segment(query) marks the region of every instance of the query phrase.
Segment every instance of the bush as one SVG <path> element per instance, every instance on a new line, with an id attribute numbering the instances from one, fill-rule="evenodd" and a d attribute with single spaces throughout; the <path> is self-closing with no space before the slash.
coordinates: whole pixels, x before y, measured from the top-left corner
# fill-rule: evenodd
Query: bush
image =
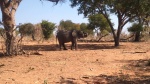
<path id="1" fill-rule="evenodd" d="M 53 32 L 53 31 L 55 28 L 56 27 L 54 23 L 46 21 L 47 20 L 43 20 L 41 24 L 42 30 L 43 31 L 44 39 L 48 40 L 51 36 Z"/>

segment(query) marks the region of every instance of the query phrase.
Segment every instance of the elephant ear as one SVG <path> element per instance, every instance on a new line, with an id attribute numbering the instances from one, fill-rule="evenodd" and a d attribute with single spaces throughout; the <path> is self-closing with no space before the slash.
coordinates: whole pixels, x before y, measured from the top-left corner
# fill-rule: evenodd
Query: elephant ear
<path id="1" fill-rule="evenodd" d="M 72 36 L 75 37 L 77 37 L 77 33 L 74 29 L 72 32 Z"/>

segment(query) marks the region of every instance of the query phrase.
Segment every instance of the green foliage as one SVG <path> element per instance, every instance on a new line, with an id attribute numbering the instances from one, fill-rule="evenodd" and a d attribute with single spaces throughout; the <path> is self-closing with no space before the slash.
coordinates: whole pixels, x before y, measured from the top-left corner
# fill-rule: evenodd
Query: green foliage
<path id="1" fill-rule="evenodd" d="M 81 25 L 78 23 L 74 23 L 70 20 L 62 21 L 64 20 L 60 21 L 59 28 L 59 29 L 70 30 L 74 29 L 77 30 L 84 30 L 82 29 L 81 29 Z M 87 26 L 87 25 L 86 24 L 86 26 Z"/>
<path id="2" fill-rule="evenodd" d="M 61 20 L 59 25 L 59 29 L 68 30 L 72 30 L 73 29 L 77 30 L 81 30 L 90 34 L 90 32 L 91 34 L 93 30 L 89 28 L 88 29 L 88 24 L 84 23 L 78 24 L 80 23 L 74 23 L 70 20 L 65 20 L 67 21 Z"/>
<path id="3" fill-rule="evenodd" d="M 88 25 L 90 24 L 82 23 L 80 25 L 80 30 L 81 30 L 88 33 L 88 34 L 92 34 L 93 33 L 93 29 L 92 28 L 88 28 L 89 26 Z"/>
<path id="4" fill-rule="evenodd" d="M 91 31 L 93 30 L 88 28 L 88 24 L 84 23 L 81 23 L 80 26 L 80 30 L 87 32 L 87 31 L 91 30 Z"/>
<path id="5" fill-rule="evenodd" d="M 131 27 L 128 28 L 128 31 L 131 32 L 141 32 L 143 29 L 142 25 L 134 23 Z"/>
<path id="6" fill-rule="evenodd" d="M 111 32 L 109 32 L 106 30 L 102 30 L 101 33 L 102 35 L 106 35 L 110 33 Z"/>
<path id="7" fill-rule="evenodd" d="M 60 29 L 68 30 L 75 29 L 75 24 L 70 20 L 65 20 L 67 21 L 61 20 L 59 26 Z"/>
<path id="8" fill-rule="evenodd" d="M 72 29 L 79 30 L 80 30 L 80 24 L 78 24 L 74 23 Z"/>
<path id="9" fill-rule="evenodd" d="M 80 28 L 82 31 L 86 31 L 88 24 L 84 23 L 82 23 L 80 24 Z"/>
<path id="10" fill-rule="evenodd" d="M 111 32 L 111 29 L 108 22 L 105 17 L 101 14 L 94 14 L 96 15 L 91 15 L 87 18 L 89 18 L 88 21 L 89 19 L 89 24 L 92 29 L 97 28 L 97 27 L 100 28 L 101 31 L 105 30 L 106 31 Z"/>
<path id="11" fill-rule="evenodd" d="M 53 30 L 54 30 L 56 26 L 55 23 L 49 22 L 45 20 L 43 20 L 41 24 L 42 29 L 44 37 L 44 39 L 48 40 L 51 36 L 53 32 Z"/>
<path id="12" fill-rule="evenodd" d="M 78 13 L 80 14 L 84 14 L 85 18 L 86 17 L 90 15 L 97 14 L 102 14 L 106 19 L 110 27 L 114 38 L 115 44 L 115 46 L 119 46 L 119 41 L 120 35 L 124 26 L 130 21 L 136 17 L 145 16 L 150 16 L 150 11 L 149 13 L 150 7 L 149 9 L 150 1 L 148 0 L 137 0 L 139 1 L 135 0 L 69 0 L 71 1 L 71 5 L 72 7 L 76 7 L 77 5 L 78 9 Z M 117 16 L 118 24 L 117 34 L 114 32 L 115 28 L 114 28 L 112 23 L 110 19 L 109 18 L 110 14 L 113 14 Z"/>
<path id="13" fill-rule="evenodd" d="M 22 24 L 19 28 L 19 33 L 21 33 L 21 35 L 25 35 L 29 36 L 32 35 L 33 31 L 34 33 L 34 25 L 31 23 L 24 23 L 26 24 Z"/>

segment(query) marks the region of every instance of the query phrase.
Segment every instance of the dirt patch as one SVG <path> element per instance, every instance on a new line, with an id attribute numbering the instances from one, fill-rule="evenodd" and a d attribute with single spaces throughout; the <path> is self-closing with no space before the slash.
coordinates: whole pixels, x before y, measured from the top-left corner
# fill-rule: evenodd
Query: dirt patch
<path id="1" fill-rule="evenodd" d="M 60 51 L 57 45 L 52 43 L 40 43 L 40 44 L 33 42 L 27 44 L 26 45 L 25 43 L 23 47 L 25 51 L 32 52 L 36 51 L 40 52 L 41 55 L 25 55 L 6 57 L 1 57 L 0 60 L 0 84 L 149 84 L 150 80 L 150 68 L 148 60 L 150 59 L 150 48 L 149 44 L 150 42 L 141 42 L 137 43 L 125 42 L 119 43 L 122 45 L 118 47 L 113 46 L 113 42 L 109 42 L 89 43 L 79 43 L 78 45 L 78 49 L 77 51 L 73 50 L 74 51 L 70 50 L 70 44 L 67 44 L 67 46 L 68 50 Z"/>

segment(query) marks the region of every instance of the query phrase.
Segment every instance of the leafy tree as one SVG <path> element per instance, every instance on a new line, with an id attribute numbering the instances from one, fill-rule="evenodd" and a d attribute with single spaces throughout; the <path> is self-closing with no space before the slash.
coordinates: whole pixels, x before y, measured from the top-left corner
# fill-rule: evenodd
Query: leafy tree
<path id="1" fill-rule="evenodd" d="M 85 23 L 81 23 L 80 25 L 80 29 L 83 31 L 86 31 L 88 26 L 89 25 Z"/>
<path id="2" fill-rule="evenodd" d="M 25 36 L 32 36 L 32 39 L 35 40 L 34 35 L 35 28 L 33 24 L 31 23 L 26 23 L 19 26 L 19 33 L 20 33 L 22 38 Z"/>
<path id="3" fill-rule="evenodd" d="M 135 35 L 135 40 L 133 41 L 139 41 L 140 40 L 140 36 L 139 38 L 141 32 L 143 29 L 142 25 L 135 23 L 130 27 L 129 26 L 128 31 L 134 33 Z M 137 32 L 138 32 L 138 33 L 137 34 Z"/>
<path id="4" fill-rule="evenodd" d="M 74 22 L 73 27 L 72 29 L 79 30 L 80 30 L 80 24 L 79 23 L 75 23 Z"/>
<path id="5" fill-rule="evenodd" d="M 54 23 L 46 21 L 47 20 L 43 20 L 41 24 L 42 29 L 43 31 L 44 39 L 48 40 L 52 34 L 54 29 L 56 28 L 54 27 L 56 27 Z"/>
<path id="6" fill-rule="evenodd" d="M 138 32 L 136 31 L 141 32 L 142 30 L 142 25 L 140 25 L 136 23 L 135 23 L 133 24 L 132 25 L 132 26 L 128 28 L 128 31 L 131 32 Z"/>
<path id="7" fill-rule="evenodd" d="M 89 25 L 93 28 L 99 28 L 101 30 L 105 30 L 105 29 L 109 31 L 107 32 L 111 32 L 110 26 L 109 25 L 105 17 L 101 14 L 96 14 L 94 15 L 89 15 L 88 19 L 89 21 Z"/>
<path id="8" fill-rule="evenodd" d="M 149 9 L 150 2 L 147 0 L 139 0 L 137 1 L 139 5 L 138 7 L 137 5 L 138 11 L 134 12 L 136 11 L 130 11 L 133 12 L 137 15 L 134 19 L 134 22 L 135 20 L 138 24 L 137 25 L 141 26 L 142 29 L 146 27 L 143 27 L 148 24 L 150 16 L 150 7 Z M 137 29 L 139 29 L 139 31 L 136 31 L 135 34 L 135 39 L 136 43 L 138 41 L 140 41 L 140 37 L 141 33 L 140 35 L 141 32 L 138 26 Z"/>
<path id="9" fill-rule="evenodd" d="M 93 33 L 93 29 L 91 28 L 89 28 L 89 24 L 83 23 L 81 23 L 80 26 L 80 30 L 81 30 L 88 33 L 88 34 L 92 34 Z"/>
<path id="10" fill-rule="evenodd" d="M 106 19 L 112 31 L 115 43 L 115 46 L 119 46 L 120 36 L 121 33 L 124 26 L 130 21 L 138 15 L 135 13 L 139 13 L 139 12 L 143 13 L 146 12 L 141 10 L 144 10 L 140 7 L 141 3 L 140 3 L 136 0 L 129 0 L 131 1 L 127 0 L 70 0 L 72 4 L 71 5 L 72 7 L 76 7 L 76 6 L 80 7 L 78 9 L 78 13 L 80 14 L 84 14 L 85 17 L 89 15 L 98 14 L 102 14 Z M 114 28 L 112 23 L 110 19 L 109 18 L 110 14 L 113 14 L 117 16 L 118 22 L 117 34 L 115 34 L 115 28 Z M 146 2 L 146 4 L 149 4 L 150 2 L 147 0 L 139 0 L 142 2 Z M 149 5 L 147 5 L 142 7 L 145 8 L 149 8 L 147 7 Z"/>
<path id="11" fill-rule="evenodd" d="M 15 16 L 15 12 L 16 14 L 17 9 L 19 6 L 22 0 L 0 0 L 0 5 L 2 16 L 2 20 L 4 27 L 4 28 L 6 32 L 6 42 L 5 40 L 6 44 L 5 42 L 6 46 L 5 44 L 6 48 L 6 55 L 13 55 L 17 54 L 17 50 L 18 51 L 16 47 L 17 46 L 16 41 L 16 35 L 14 30 L 16 29 Z M 46 1 L 55 2 L 56 4 L 60 1 L 62 1 L 62 2 L 65 0 L 48 0 Z M 44 0 L 39 0 L 42 1 Z"/>
<path id="12" fill-rule="evenodd" d="M 80 30 L 80 24 L 76 23 L 74 23 L 70 20 L 65 20 L 67 21 L 61 20 L 59 25 L 59 29 L 68 30 L 73 30 L 71 29 Z"/>
<path id="13" fill-rule="evenodd" d="M 59 25 L 59 29 L 69 30 L 73 29 L 74 23 L 70 20 L 65 20 L 67 21 L 61 20 Z"/>
<path id="14" fill-rule="evenodd" d="M 19 31 L 21 35 L 24 35 L 27 36 L 25 35 L 29 36 L 33 34 L 34 33 L 34 29 L 35 29 L 33 24 L 31 23 L 24 23 L 26 24 L 22 24 L 19 28 Z"/>
<path id="15" fill-rule="evenodd" d="M 98 33 L 98 30 L 100 30 L 100 32 L 99 36 L 100 34 L 100 37 L 98 41 L 103 37 L 107 36 L 110 32 L 111 34 L 111 29 L 105 17 L 101 14 L 96 14 L 94 15 L 89 15 L 88 18 L 89 22 L 89 26 L 96 31 L 97 31 L 97 33 L 98 35 L 99 31 Z"/>

